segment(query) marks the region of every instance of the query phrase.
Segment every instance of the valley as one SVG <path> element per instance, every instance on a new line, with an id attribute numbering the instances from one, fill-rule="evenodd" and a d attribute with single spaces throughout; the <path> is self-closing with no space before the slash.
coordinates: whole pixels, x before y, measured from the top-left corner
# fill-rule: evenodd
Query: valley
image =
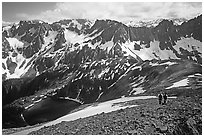
<path id="1" fill-rule="evenodd" d="M 202 134 L 202 33 L 202 14 L 189 20 L 184 20 L 179 23 L 175 20 L 171 20 L 163 19 L 156 22 L 150 22 L 144 23 L 140 26 L 132 23 L 127 24 L 113 20 L 108 20 L 66 19 L 51 23 L 37 20 L 26 20 L 7 26 L 2 26 L 2 118 L 3 134 L 104 134 L 170 134 Z M 160 92 L 164 92 L 168 94 L 168 101 L 167 105 L 158 105 L 157 96 Z"/>

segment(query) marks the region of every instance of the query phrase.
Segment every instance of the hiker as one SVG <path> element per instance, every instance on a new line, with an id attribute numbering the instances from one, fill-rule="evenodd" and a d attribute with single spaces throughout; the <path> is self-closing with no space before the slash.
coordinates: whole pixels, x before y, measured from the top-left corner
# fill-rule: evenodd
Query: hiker
<path id="1" fill-rule="evenodd" d="M 167 102 L 167 94 L 165 92 L 163 96 L 164 100 L 163 104 L 165 105 Z"/>
<path id="2" fill-rule="evenodd" d="M 163 99 L 161 92 L 158 96 L 159 102 L 159 104 L 162 104 L 162 97 Z"/>

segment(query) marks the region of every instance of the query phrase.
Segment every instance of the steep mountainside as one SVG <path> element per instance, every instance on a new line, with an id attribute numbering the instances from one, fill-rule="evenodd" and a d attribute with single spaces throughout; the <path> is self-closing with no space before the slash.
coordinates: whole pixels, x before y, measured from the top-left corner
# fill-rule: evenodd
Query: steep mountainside
<path id="1" fill-rule="evenodd" d="M 3 109 L 3 127 L 6 128 L 30 125 L 53 120 L 67 113 L 80 105 L 98 101 L 100 102 L 124 96 L 134 96 L 143 93 L 156 94 L 160 91 L 174 88 L 177 82 L 183 83 L 182 88 L 188 88 L 196 89 L 201 87 L 202 76 L 202 15 L 179 24 L 175 24 L 175 20 L 161 20 L 158 25 L 149 27 L 145 26 L 140 27 L 128 26 L 120 22 L 109 20 L 99 20 L 91 21 L 83 19 L 69 20 L 63 20 L 50 24 L 39 20 L 29 21 L 21 21 L 17 24 L 10 26 L 2 27 L 2 77 L 3 81 L 2 85 Z M 59 111 L 52 112 L 53 108 Z"/>
<path id="2" fill-rule="evenodd" d="M 151 28 L 145 27 L 129 27 L 119 22 L 110 20 L 96 20 L 94 23 L 87 20 L 64 20 L 50 24 L 40 21 L 22 21 L 18 24 L 11 27 L 4 27 L 2 35 L 3 44 L 2 55 L 3 60 L 2 64 L 3 70 L 3 79 L 16 78 L 31 76 L 36 76 L 40 74 L 45 70 L 56 68 L 60 64 L 67 64 L 67 62 L 61 62 L 61 60 L 72 54 L 77 54 L 83 47 L 88 46 L 90 50 L 94 49 L 95 55 L 100 58 L 105 58 L 109 56 L 115 57 L 130 56 L 134 58 L 139 62 L 142 60 L 150 60 L 157 59 L 155 60 L 174 59 L 189 59 L 201 63 L 201 53 L 202 49 L 201 45 L 202 37 L 201 31 L 203 26 L 201 22 L 202 16 L 190 20 L 179 25 L 174 25 L 173 21 L 163 20 L 155 27 Z M 85 57 L 81 57 L 84 55 L 79 55 L 79 58 L 88 59 Z M 80 64 L 87 60 L 81 60 Z M 98 59 L 97 57 L 92 60 Z M 95 53 L 100 52 L 102 53 Z"/>

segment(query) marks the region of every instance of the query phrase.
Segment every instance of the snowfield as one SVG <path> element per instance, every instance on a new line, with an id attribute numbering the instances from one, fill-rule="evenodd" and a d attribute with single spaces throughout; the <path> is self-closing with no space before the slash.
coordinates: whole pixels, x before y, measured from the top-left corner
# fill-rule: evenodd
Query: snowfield
<path id="1" fill-rule="evenodd" d="M 189 51 L 190 52 L 196 50 L 201 53 L 202 53 L 202 42 L 199 41 L 194 39 L 195 38 L 190 37 L 192 38 L 181 38 L 181 40 L 177 41 L 175 46 L 173 46 L 175 50 L 179 53 L 181 53 L 180 49 L 181 47 L 185 50 Z"/>
<path id="2" fill-rule="evenodd" d="M 10 46 L 17 52 L 18 52 L 17 49 L 18 48 L 23 48 L 24 44 L 24 43 L 20 41 L 16 38 L 6 38 L 9 43 Z"/>
<path id="3" fill-rule="evenodd" d="M 129 108 L 139 106 L 137 105 L 129 105 L 123 106 L 119 104 L 116 105 L 116 103 L 122 103 L 134 100 L 143 99 L 158 98 L 155 96 L 139 96 L 135 97 L 121 97 L 121 98 L 108 101 L 100 103 L 99 104 L 90 106 L 78 111 L 64 116 L 53 121 L 47 123 L 41 126 L 37 127 L 22 131 L 13 134 L 16 135 L 22 135 L 29 134 L 30 132 L 38 130 L 44 127 L 45 127 L 57 124 L 62 122 L 63 121 L 71 121 L 76 120 L 80 118 L 85 118 L 87 117 L 96 115 L 105 112 L 103 113 L 107 113 L 121 109 Z M 173 98 L 175 98 L 174 96 Z"/>

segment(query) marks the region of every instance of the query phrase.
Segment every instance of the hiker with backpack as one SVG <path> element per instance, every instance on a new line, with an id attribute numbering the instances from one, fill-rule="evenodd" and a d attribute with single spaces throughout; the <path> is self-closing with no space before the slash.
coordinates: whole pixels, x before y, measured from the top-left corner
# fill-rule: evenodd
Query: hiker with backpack
<path id="1" fill-rule="evenodd" d="M 158 96 L 158 98 L 159 104 L 166 105 L 167 101 L 167 96 L 168 98 L 167 93 L 162 93 L 164 94 L 160 93 Z"/>
<path id="2" fill-rule="evenodd" d="M 158 95 L 159 104 L 162 104 L 162 100 L 163 96 L 161 93 Z"/>
<path id="3" fill-rule="evenodd" d="M 167 94 L 165 92 L 163 96 L 164 101 L 163 104 L 165 105 L 167 102 Z"/>

